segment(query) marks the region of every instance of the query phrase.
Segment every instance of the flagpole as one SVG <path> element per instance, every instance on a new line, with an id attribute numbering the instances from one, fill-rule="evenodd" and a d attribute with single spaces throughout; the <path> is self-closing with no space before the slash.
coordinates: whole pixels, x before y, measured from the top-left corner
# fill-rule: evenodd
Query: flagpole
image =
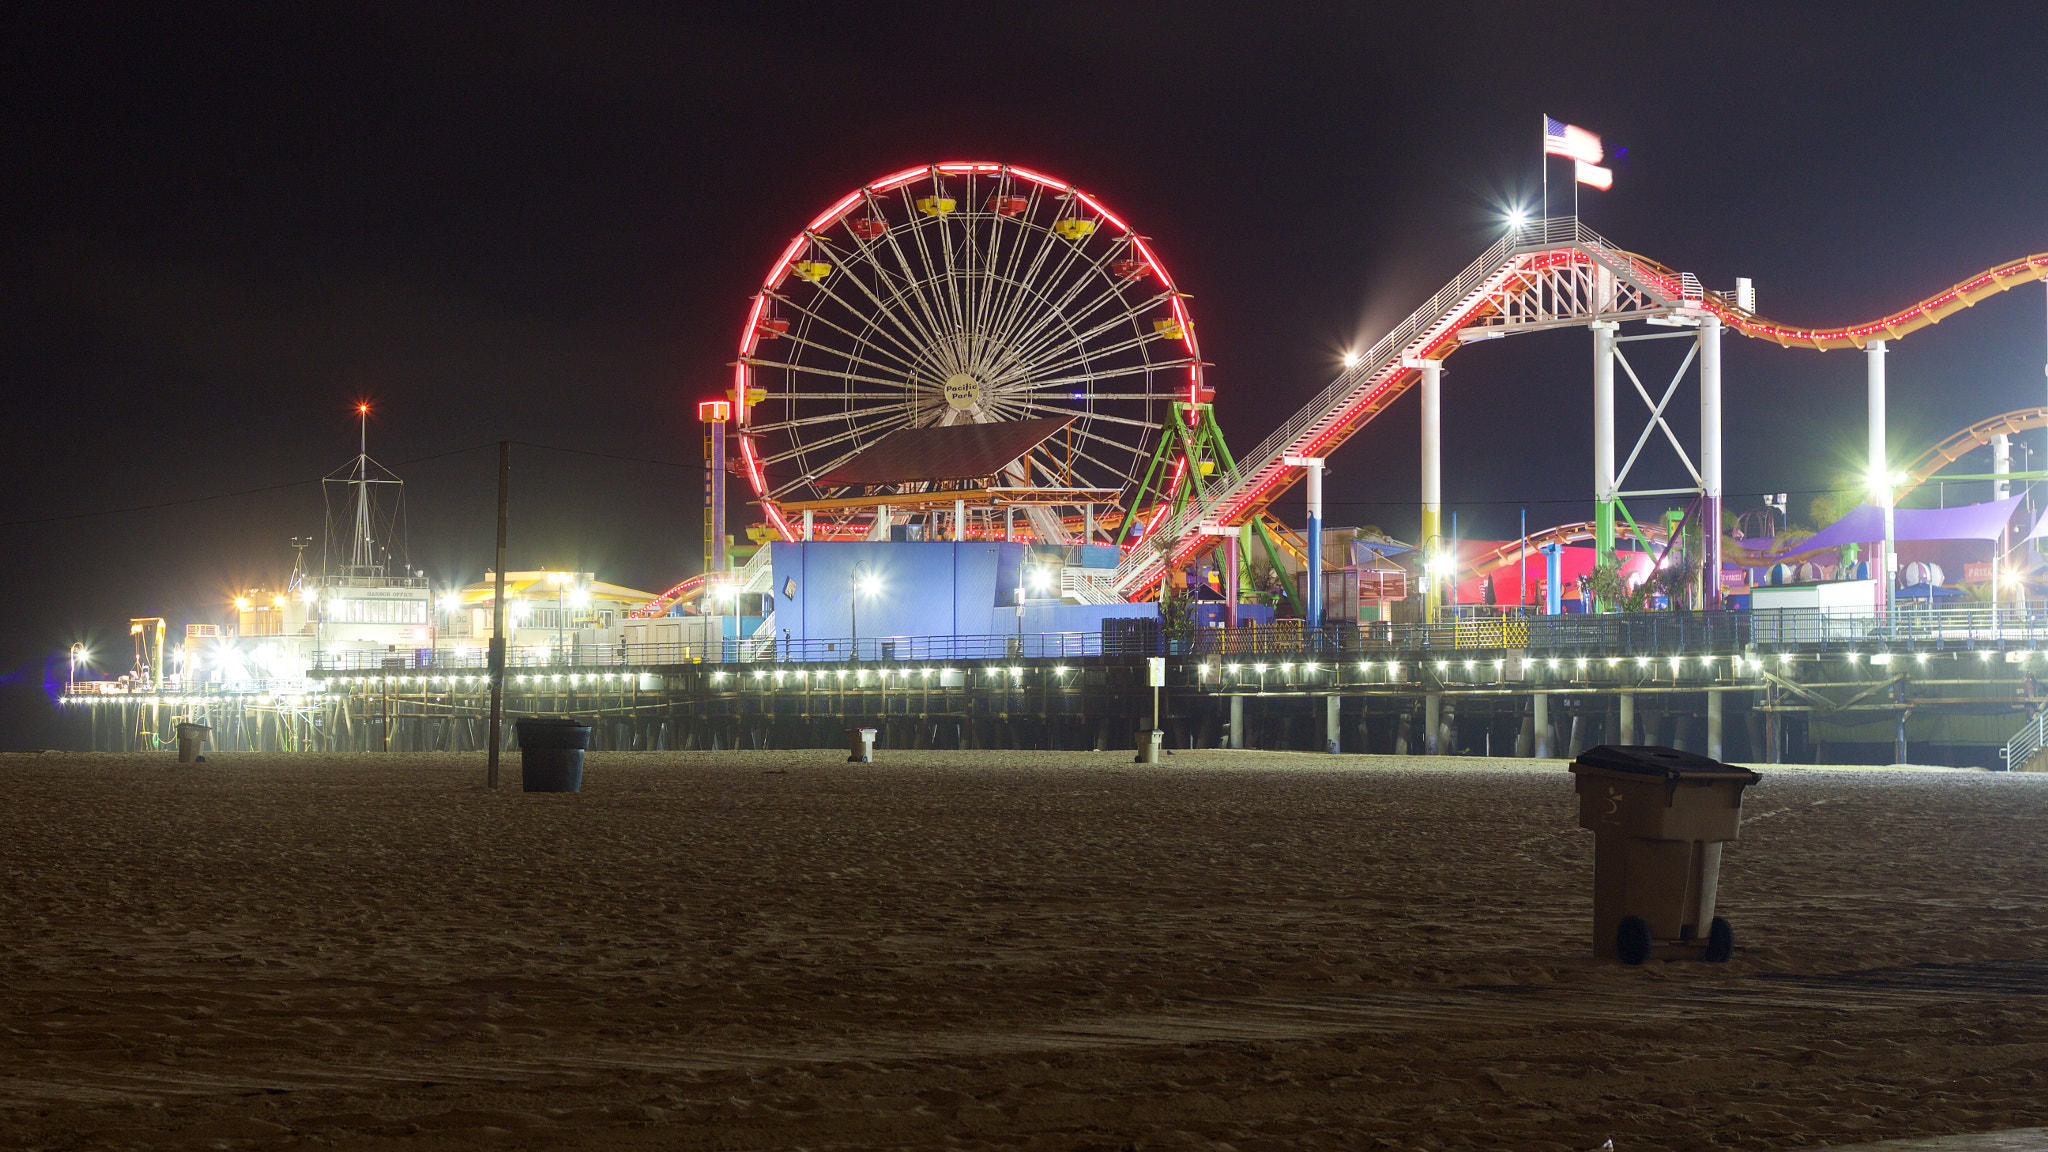
<path id="1" fill-rule="evenodd" d="M 1548 157 L 1548 114 L 1543 114 L 1539 133 L 1540 149 L 1540 158 L 1542 166 L 1542 188 L 1544 232 L 1543 244 L 1549 243 L 1547 211 L 1548 207 L 1547 192 Z"/>

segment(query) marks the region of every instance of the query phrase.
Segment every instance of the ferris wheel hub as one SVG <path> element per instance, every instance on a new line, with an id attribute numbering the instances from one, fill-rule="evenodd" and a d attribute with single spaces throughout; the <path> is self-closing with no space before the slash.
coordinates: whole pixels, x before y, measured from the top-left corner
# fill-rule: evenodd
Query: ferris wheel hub
<path id="1" fill-rule="evenodd" d="M 982 397 L 982 383 L 972 374 L 961 372 L 948 377 L 942 387 L 944 398 L 951 409 L 964 412 L 979 407 Z"/>

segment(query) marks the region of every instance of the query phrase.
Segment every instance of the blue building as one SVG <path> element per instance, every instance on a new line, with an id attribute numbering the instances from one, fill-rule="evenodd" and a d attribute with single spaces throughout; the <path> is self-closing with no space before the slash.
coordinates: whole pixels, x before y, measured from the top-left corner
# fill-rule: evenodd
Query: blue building
<path id="1" fill-rule="evenodd" d="M 1157 603 L 1077 604 L 1060 600 L 1056 567 L 1028 573 L 1026 544 L 997 541 L 933 542 L 812 542 L 772 542 L 771 566 L 776 636 L 793 641 L 791 652 L 813 660 L 846 659 L 841 643 L 858 637 L 860 658 L 917 658 L 965 655 L 986 651 L 986 645 L 963 645 L 957 652 L 926 642 L 928 638 L 1021 637 L 1018 655 L 1099 655 L 1103 620 L 1160 617 Z"/>

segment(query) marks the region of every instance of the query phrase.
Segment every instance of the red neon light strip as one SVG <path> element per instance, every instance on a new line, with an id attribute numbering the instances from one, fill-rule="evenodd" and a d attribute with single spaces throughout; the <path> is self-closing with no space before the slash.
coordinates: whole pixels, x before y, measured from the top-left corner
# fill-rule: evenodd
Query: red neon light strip
<path id="1" fill-rule="evenodd" d="M 838 217 L 862 197 L 863 189 L 857 189 L 842 198 L 811 221 L 806 228 L 806 232 L 815 232 Z"/>

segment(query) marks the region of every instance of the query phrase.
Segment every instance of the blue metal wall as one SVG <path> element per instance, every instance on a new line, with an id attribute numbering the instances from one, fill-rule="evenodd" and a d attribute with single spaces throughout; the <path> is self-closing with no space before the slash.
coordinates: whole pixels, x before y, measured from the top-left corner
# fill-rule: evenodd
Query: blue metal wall
<path id="1" fill-rule="evenodd" d="M 854 635 L 853 571 L 864 562 L 879 581 L 874 593 L 859 593 L 858 633 L 861 637 L 1013 634 L 1019 629 L 1013 594 L 1025 545 L 1005 542 L 835 542 L 772 542 L 771 563 L 777 635 L 787 632 L 793 640 L 846 638 Z M 1068 605 L 1048 600 L 1027 602 L 1023 624 L 1025 632 L 1099 632 L 1102 619 L 1158 616 L 1157 604 Z"/>

